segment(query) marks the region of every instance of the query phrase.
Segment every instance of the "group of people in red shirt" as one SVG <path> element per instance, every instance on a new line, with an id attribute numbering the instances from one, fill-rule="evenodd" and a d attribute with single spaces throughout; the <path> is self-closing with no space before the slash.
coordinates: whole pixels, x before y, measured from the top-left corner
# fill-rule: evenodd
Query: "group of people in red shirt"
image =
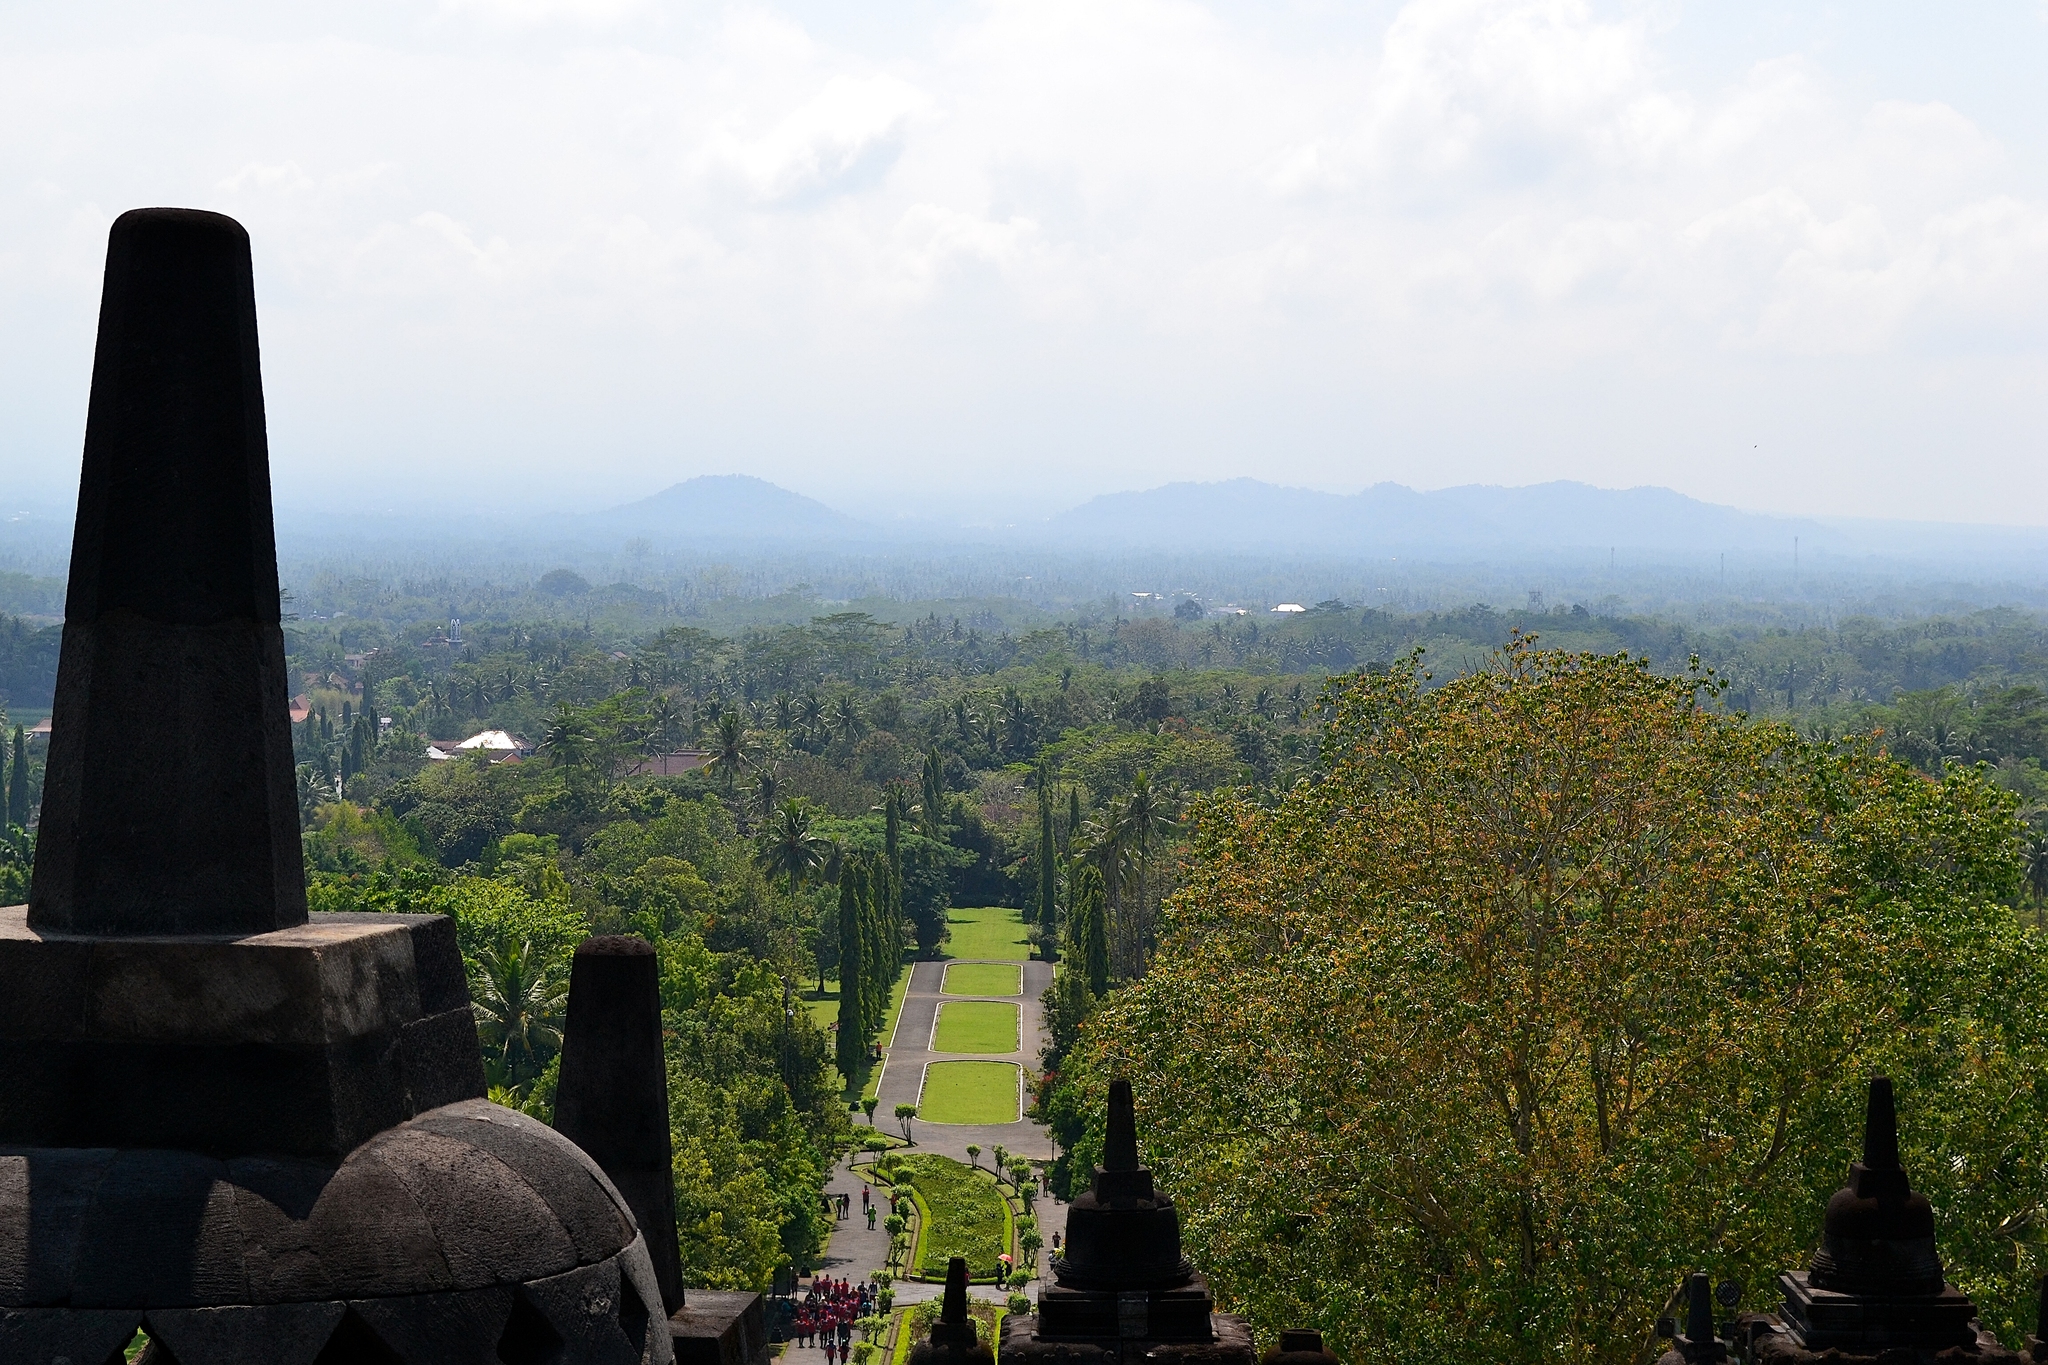
<path id="1" fill-rule="evenodd" d="M 791 1334 L 798 1346 L 819 1345 L 825 1351 L 827 1365 L 835 1365 L 848 1359 L 851 1349 L 855 1321 L 875 1312 L 875 1291 L 866 1285 L 855 1286 L 842 1278 L 817 1276 L 798 1307 Z"/>

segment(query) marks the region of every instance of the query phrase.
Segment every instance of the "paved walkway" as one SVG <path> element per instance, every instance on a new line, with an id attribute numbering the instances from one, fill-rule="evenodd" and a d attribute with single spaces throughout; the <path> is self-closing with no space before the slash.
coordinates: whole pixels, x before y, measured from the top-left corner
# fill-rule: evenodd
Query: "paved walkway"
<path id="1" fill-rule="evenodd" d="M 1010 962 L 1021 968 L 1022 990 L 1018 997 L 943 995 L 944 970 L 958 961 L 996 961 L 988 958 L 915 962 L 877 1090 L 876 1128 L 900 1134 L 900 1123 L 892 1117 L 895 1104 L 919 1101 L 926 1066 L 939 1060 L 1004 1060 L 1035 1068 L 1044 1045 L 1042 996 L 1052 983 L 1053 965 L 1040 961 Z M 939 1006 L 947 1000 L 998 999 L 1020 1005 L 1020 1049 L 1015 1053 L 996 1055 L 939 1053 L 931 1050 Z M 1049 1161 L 1053 1144 L 1043 1127 L 1028 1120 L 996 1125 L 950 1125 L 911 1120 L 913 1147 L 905 1151 L 938 1153 L 966 1162 L 970 1143 L 979 1147 L 983 1166 L 990 1163 L 993 1146 L 1001 1145 L 1016 1156 Z M 850 1217 L 837 1223 L 820 1273 L 858 1283 L 884 1264 L 889 1244 L 878 1213 L 876 1230 L 869 1232 L 860 1210 L 861 1179 L 843 1162 L 828 1185 L 828 1193 L 850 1195 Z M 1064 1232 L 1066 1205 L 1048 1196 L 1037 1199 L 1034 1209 L 1045 1245 L 1038 1258 L 1041 1269 L 1048 1263 L 1054 1230 Z M 898 1306 L 941 1296 L 944 1285 L 898 1280 L 893 1287 Z M 823 1365 L 824 1352 L 816 1347 L 801 1349 L 791 1344 L 781 1357 L 794 1365 Z M 973 1289 L 974 1297 L 1000 1301 L 1004 1292 L 983 1284 Z M 1027 1292 L 1036 1295 L 1036 1281 Z"/>

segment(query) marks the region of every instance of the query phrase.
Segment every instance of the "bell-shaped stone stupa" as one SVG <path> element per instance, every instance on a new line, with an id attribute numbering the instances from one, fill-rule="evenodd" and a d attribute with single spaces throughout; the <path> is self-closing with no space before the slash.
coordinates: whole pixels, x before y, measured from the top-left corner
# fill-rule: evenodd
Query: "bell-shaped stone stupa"
<path id="1" fill-rule="evenodd" d="M 1092 1352 L 1113 1354 L 1135 1352 L 1154 1362 L 1251 1362 L 1256 1358 L 1248 1327 L 1241 1318 L 1216 1314 L 1207 1283 L 1182 1254 L 1177 1210 L 1139 1161 L 1131 1084 L 1120 1078 L 1110 1086 L 1102 1168 L 1094 1172 L 1091 1190 L 1077 1197 L 1068 1208 L 1064 1253 L 1051 1259 L 1055 1283 L 1042 1289 L 1037 1313 L 1005 1318 L 1000 1354 L 1005 1361 L 1068 1360 Z"/>

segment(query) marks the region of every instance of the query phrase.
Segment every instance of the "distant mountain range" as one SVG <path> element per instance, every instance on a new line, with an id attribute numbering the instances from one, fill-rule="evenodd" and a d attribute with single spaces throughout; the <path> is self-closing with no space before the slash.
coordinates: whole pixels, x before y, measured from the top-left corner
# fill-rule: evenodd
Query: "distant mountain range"
<path id="1" fill-rule="evenodd" d="M 877 525 L 841 513 L 821 502 L 748 475 L 695 477 L 642 500 L 567 521 L 587 532 L 691 544 L 819 547 L 1002 544 L 1079 550 L 1294 555 L 1339 559 L 1393 557 L 1470 563 L 1564 552 L 1621 551 L 1640 561 L 1696 561 L 1719 554 L 1792 556 L 1796 539 L 1803 555 L 2048 563 L 2048 530 L 1923 523 L 1777 517 L 1712 504 L 1656 486 L 1614 490 L 1566 480 L 1519 487 L 1470 485 L 1425 492 L 1386 482 L 1350 495 L 1286 487 L 1247 478 L 1212 483 L 1178 482 L 1146 490 L 1101 495 L 1039 523 L 1000 530 L 945 527 L 931 522 Z"/>
<path id="2" fill-rule="evenodd" d="M 1420 553 L 1461 558 L 1503 551 L 1617 549 L 1685 554 L 1791 548 L 1794 536 L 1817 548 L 1842 537 L 1820 522 L 1759 515 L 1703 502 L 1663 488 L 1604 489 L 1570 481 L 1518 487 L 1471 485 L 1425 492 L 1386 482 L 1349 496 L 1279 486 L 1246 478 L 1216 483 L 1176 483 L 1144 491 L 1101 495 L 1051 520 L 1048 530 L 1060 540 L 1119 538 L 1123 543 L 1156 548 L 1274 551 L 1369 556 Z"/>

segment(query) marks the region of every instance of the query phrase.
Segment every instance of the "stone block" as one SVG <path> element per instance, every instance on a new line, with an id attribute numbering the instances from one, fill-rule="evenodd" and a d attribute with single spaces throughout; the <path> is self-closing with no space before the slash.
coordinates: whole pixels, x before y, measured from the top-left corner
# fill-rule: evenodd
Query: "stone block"
<path id="1" fill-rule="evenodd" d="M 1206 1340 L 1162 1341 L 1145 1337 L 1119 1337 L 1075 1338 L 1042 1336 L 1037 1315 L 1010 1315 L 1004 1321 L 998 1358 L 1005 1365 L 1140 1365 L 1255 1365 L 1257 1356 L 1248 1322 L 1234 1315 L 1214 1314 L 1210 1320 L 1210 1334 Z"/>
<path id="2" fill-rule="evenodd" d="M 751 1292 L 689 1289 L 684 1307 L 667 1319 L 676 1365 L 757 1365 L 767 1359 L 769 1346 L 764 1306 L 760 1294 Z"/>
<path id="3" fill-rule="evenodd" d="M 659 1321 L 659 1299 L 654 1301 L 652 1314 L 615 1259 L 557 1276 L 520 1285 L 519 1296 L 534 1307 L 561 1338 L 560 1359 L 599 1365 L 642 1365 L 651 1347 L 649 1322 Z M 645 1245 L 636 1239 L 634 1249 L 645 1259 Z"/>
<path id="4" fill-rule="evenodd" d="M 146 1316 L 145 1331 L 181 1365 L 310 1365 L 321 1352 L 345 1313 L 345 1305 L 336 1301 L 246 1306 L 153 1310 Z"/>
<path id="5" fill-rule="evenodd" d="M 453 996 L 461 972 L 451 924 L 436 916 L 318 915 L 301 925 L 260 934 L 169 937 L 44 934 L 27 925 L 25 907 L 0 908 L 0 1144 L 46 1147 L 180 1148 L 215 1156 L 282 1155 L 336 1163 L 369 1137 L 424 1111 L 484 1094 L 484 1081 L 467 996 Z"/>
<path id="6" fill-rule="evenodd" d="M 120 1350 L 132 1339 L 143 1318 L 139 1310 L 80 1311 L 65 1309 L 20 1310 L 0 1308 L 0 1360 L 13 1365 L 95 1365 L 118 1358 Z"/>
<path id="7" fill-rule="evenodd" d="M 512 1311 L 516 1291 L 508 1285 L 463 1292 L 428 1295 L 415 1298 L 383 1298 L 350 1301 L 348 1309 L 377 1340 L 407 1365 L 500 1365 L 499 1344 Z"/>
<path id="8" fill-rule="evenodd" d="M 413 1128 L 454 1138 L 500 1157 L 561 1217 L 575 1244 L 575 1258 L 586 1264 L 608 1255 L 635 1236 L 636 1229 L 624 1199 L 589 1156 L 537 1120 L 488 1105 L 468 1103 L 447 1107 L 412 1122 Z M 537 1130 L 551 1140 L 545 1144 L 534 1141 L 530 1130 Z"/>

